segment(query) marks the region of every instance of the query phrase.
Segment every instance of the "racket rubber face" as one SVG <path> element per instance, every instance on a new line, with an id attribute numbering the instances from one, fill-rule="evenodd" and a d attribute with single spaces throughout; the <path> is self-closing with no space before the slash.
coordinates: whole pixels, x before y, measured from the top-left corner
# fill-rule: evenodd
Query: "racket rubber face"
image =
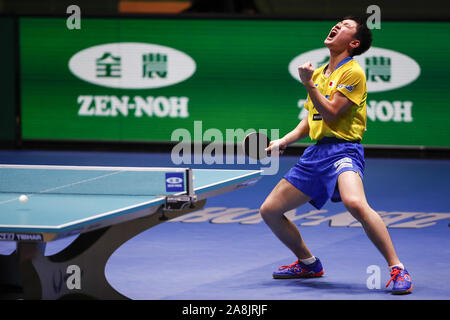
<path id="1" fill-rule="evenodd" d="M 264 159 L 269 153 L 265 149 L 270 145 L 270 140 L 265 134 L 256 132 L 252 132 L 245 137 L 243 143 L 243 150 L 245 154 L 250 158 L 258 160 Z"/>

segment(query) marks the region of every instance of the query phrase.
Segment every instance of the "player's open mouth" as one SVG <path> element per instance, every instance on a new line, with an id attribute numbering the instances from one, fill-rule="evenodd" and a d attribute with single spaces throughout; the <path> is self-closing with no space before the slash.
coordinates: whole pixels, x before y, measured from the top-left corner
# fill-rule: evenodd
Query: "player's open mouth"
<path id="1" fill-rule="evenodd" d="M 328 39 L 332 39 L 333 38 L 337 35 L 338 31 L 337 30 L 333 28 L 328 36 Z"/>

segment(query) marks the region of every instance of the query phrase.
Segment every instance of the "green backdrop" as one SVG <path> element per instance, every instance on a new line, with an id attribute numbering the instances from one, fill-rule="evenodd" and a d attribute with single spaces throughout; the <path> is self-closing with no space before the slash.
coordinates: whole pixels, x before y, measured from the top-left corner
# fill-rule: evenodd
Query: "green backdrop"
<path id="1" fill-rule="evenodd" d="M 287 133 L 297 125 L 302 112 L 301 100 L 307 98 L 303 85 L 290 74 L 289 65 L 296 57 L 324 47 L 323 41 L 336 21 L 159 19 L 104 19 L 82 18 L 80 30 L 68 30 L 65 18 L 43 18 L 21 17 L 20 22 L 20 50 L 22 139 L 116 141 L 169 141 L 174 130 L 184 128 L 194 134 L 194 121 L 202 121 L 202 130 L 217 129 L 225 135 L 226 129 L 279 129 L 280 135 Z M 406 79 L 404 86 L 378 91 L 368 91 L 369 118 L 363 143 L 367 145 L 450 146 L 450 110 L 447 97 L 449 89 L 445 76 L 450 73 L 449 45 L 445 40 L 450 32 L 450 23 L 401 22 L 381 22 L 381 30 L 373 30 L 374 40 L 372 46 L 384 50 L 368 56 L 365 68 L 369 81 L 383 82 L 390 88 L 398 78 Z M 189 74 L 184 80 L 158 87 L 151 84 L 174 80 L 178 72 Z M 122 47 L 120 43 L 146 44 L 135 49 Z M 418 67 L 420 71 L 417 78 L 407 80 L 413 69 Z M 89 74 L 95 78 L 94 82 L 84 80 L 82 74 Z M 129 80 L 130 68 L 134 68 L 136 81 Z M 74 72 L 68 65 L 73 58 L 75 68 L 81 73 Z M 105 81 L 117 81 L 115 87 L 105 86 Z M 194 61 L 193 65 L 180 58 L 180 54 Z M 390 56 L 389 51 L 400 54 L 406 59 Z M 145 83 L 144 88 L 133 88 L 140 82 Z M 109 46 L 93 48 L 104 44 L 114 44 Z M 317 63 L 324 57 L 317 56 Z M 130 62 L 132 54 L 135 60 Z"/>

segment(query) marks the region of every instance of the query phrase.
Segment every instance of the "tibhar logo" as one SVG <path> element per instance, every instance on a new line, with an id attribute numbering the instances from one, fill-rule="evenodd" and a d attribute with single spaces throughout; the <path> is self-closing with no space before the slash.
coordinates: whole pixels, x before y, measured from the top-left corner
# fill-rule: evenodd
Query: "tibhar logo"
<path id="1" fill-rule="evenodd" d="M 69 69 L 75 76 L 83 80 L 99 86 L 114 88 L 129 89 L 143 89 L 158 88 L 173 85 L 186 80 L 192 76 L 196 70 L 196 63 L 190 56 L 176 49 L 155 44 L 122 42 L 124 43 L 114 43 L 95 46 L 85 49 L 73 55 L 69 61 Z"/>

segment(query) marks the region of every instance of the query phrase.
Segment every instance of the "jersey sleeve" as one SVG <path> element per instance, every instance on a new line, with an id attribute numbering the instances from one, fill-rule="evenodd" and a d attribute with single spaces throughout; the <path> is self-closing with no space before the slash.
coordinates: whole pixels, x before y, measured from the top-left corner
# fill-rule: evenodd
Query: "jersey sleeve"
<path id="1" fill-rule="evenodd" d="M 352 68 L 343 73 L 336 86 L 337 91 L 341 92 L 344 95 L 355 104 L 359 106 L 362 101 L 366 91 L 365 85 L 366 81 L 365 80 L 365 76 L 362 70 Z"/>

